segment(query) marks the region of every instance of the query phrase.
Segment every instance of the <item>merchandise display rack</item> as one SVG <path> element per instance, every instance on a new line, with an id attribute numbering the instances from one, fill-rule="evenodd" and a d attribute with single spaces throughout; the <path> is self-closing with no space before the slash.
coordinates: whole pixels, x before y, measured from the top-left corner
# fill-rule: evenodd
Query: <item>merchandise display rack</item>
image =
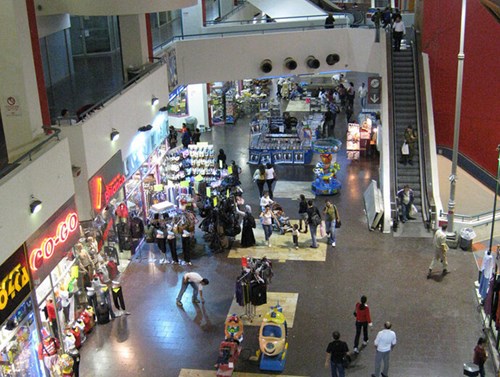
<path id="1" fill-rule="evenodd" d="M 174 184 L 179 183 L 183 181 L 187 181 L 191 182 L 195 177 L 201 175 L 205 181 L 209 183 L 216 180 L 217 171 L 213 145 L 202 144 L 200 145 L 189 145 L 187 149 L 180 147 L 176 147 L 168 152 L 163 165 L 166 180 Z"/>

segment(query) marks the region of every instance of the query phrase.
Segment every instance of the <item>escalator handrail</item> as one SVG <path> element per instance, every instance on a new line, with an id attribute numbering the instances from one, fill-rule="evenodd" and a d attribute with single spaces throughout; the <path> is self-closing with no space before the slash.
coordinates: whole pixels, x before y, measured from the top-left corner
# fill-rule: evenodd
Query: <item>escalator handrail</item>
<path id="1" fill-rule="evenodd" d="M 431 180 L 433 168 L 430 163 L 431 159 L 430 157 L 431 149 L 429 145 L 429 120 L 427 114 L 427 106 L 425 88 L 425 79 L 423 71 L 423 64 L 422 57 L 420 53 L 420 33 L 412 26 L 414 38 L 413 48 L 416 80 L 415 82 L 417 90 L 416 96 L 418 107 L 417 115 L 419 120 L 419 138 L 420 168 L 421 186 L 422 212 L 423 218 L 429 229 L 433 222 L 437 223 L 437 213 L 435 201 L 433 193 L 432 184 Z"/>

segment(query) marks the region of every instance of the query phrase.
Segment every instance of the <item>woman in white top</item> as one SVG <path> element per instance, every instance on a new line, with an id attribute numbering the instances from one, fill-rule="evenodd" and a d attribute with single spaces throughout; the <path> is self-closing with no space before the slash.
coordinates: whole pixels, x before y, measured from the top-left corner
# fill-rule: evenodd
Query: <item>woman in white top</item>
<path id="1" fill-rule="evenodd" d="M 273 214 L 270 205 L 266 205 L 264 209 L 261 213 L 259 217 L 260 217 L 265 236 L 265 239 L 268 245 L 268 247 L 271 247 L 270 238 L 272 234 L 272 224 Z"/>
<path id="2" fill-rule="evenodd" d="M 272 164 L 268 163 L 266 166 L 265 173 L 265 177 L 268 189 L 269 195 L 270 198 L 273 199 L 273 184 L 276 179 L 276 174 Z"/>
<path id="3" fill-rule="evenodd" d="M 260 204 L 262 211 L 264 211 L 266 206 L 271 206 L 274 202 L 271 198 L 270 200 L 269 193 L 266 191 L 264 191 L 263 195 L 260 200 Z"/>

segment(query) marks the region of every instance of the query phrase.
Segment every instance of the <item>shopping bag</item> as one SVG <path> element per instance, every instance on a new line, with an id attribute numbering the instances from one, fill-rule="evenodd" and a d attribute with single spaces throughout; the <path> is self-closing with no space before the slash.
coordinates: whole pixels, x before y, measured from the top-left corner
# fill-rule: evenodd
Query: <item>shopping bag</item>
<path id="1" fill-rule="evenodd" d="M 403 144 L 401 149 L 402 155 L 407 155 L 411 154 L 409 152 L 409 146 L 407 142 L 405 141 Z"/>
<path id="2" fill-rule="evenodd" d="M 327 233 L 326 235 L 326 228 L 325 223 L 323 220 L 320 225 L 320 238 L 322 238 L 326 237 Z"/>
<path id="3" fill-rule="evenodd" d="M 410 209 L 409 214 L 410 217 L 414 217 L 418 214 L 418 210 L 414 204 L 412 204 Z"/>

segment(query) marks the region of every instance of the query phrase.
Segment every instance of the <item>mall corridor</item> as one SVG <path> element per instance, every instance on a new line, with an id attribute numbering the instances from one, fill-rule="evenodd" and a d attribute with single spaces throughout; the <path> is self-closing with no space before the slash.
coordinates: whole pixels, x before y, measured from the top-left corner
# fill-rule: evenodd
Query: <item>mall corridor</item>
<path id="1" fill-rule="evenodd" d="M 433 255 L 430 238 L 405 238 L 369 231 L 363 209 L 363 192 L 371 180 L 377 178 L 378 164 L 376 160 L 362 159 L 358 162 L 347 161 L 344 148 L 338 158 L 342 168 L 339 177 L 343 187 L 339 195 L 332 197 L 340 212 L 342 226 L 337 232 L 337 247 L 326 246 L 324 238 L 319 249 L 309 249 L 310 241 L 309 234 L 301 234 L 299 250 L 288 251 L 286 244 L 292 239 L 290 233 L 280 238 L 275 233 L 272 247 L 266 254 L 273 262 L 274 276 L 267 293 L 288 293 L 297 300 L 291 304 L 293 312 L 284 312 L 290 321 L 288 358 L 283 376 L 330 376 L 330 371 L 324 368 L 325 351 L 333 330 L 338 330 L 352 352 L 355 330 L 354 307 L 361 295 L 367 295 L 374 327 L 370 332 L 370 343 L 362 350 L 346 373 L 351 377 L 369 377 L 373 371 L 375 354 L 373 340 L 385 321 L 391 321 L 399 342 L 391 354 L 390 377 L 454 377 L 462 375 L 462 364 L 472 360 L 472 350 L 483 331 L 473 288 L 478 271 L 472 253 L 451 249 L 448 257 L 450 274 L 426 280 L 427 270 Z M 240 257 L 248 254 L 237 242 L 230 253 L 212 254 L 202 243 L 202 232 L 197 228 L 197 246 L 192 266 L 160 265 L 157 260 L 158 250 L 145 245 L 136 255 L 121 279 L 129 316 L 120 317 L 106 325 L 98 325 L 82 348 L 80 377 L 137 377 L 215 376 L 214 365 L 217 359 L 219 343 L 223 339 L 225 318 L 230 312 L 236 278 L 240 272 Z M 254 216 L 258 216 L 258 190 L 251 177 L 255 167 L 247 165 L 248 129 L 244 120 L 239 120 L 235 126 L 223 126 L 203 134 L 202 141 L 212 142 L 217 149 L 224 148 L 229 162 L 234 159 L 242 168 L 241 180 L 246 202 L 252 206 Z M 312 166 L 277 166 L 278 180 L 275 197 L 295 224 L 298 215 L 298 194 L 309 187 L 313 177 Z M 175 302 L 183 272 L 196 271 L 211 281 L 204 289 L 205 304 L 191 304 L 189 289 L 184 298 L 184 307 L 178 307 Z M 259 318 L 255 318 L 252 325 L 246 325 L 242 353 L 236 368 L 237 376 L 253 376 L 242 373 L 261 373 L 256 362 L 248 360 L 258 348 Z M 337 120 L 339 134 L 343 134 L 345 121 L 342 113 Z M 255 232 L 258 245 L 264 244 L 259 222 Z M 316 205 L 322 210 L 325 197 L 316 198 Z M 492 376 L 492 365 L 488 362 L 487 375 Z M 268 299 L 266 307 L 276 304 Z M 313 197 L 308 189 L 304 194 Z"/>

